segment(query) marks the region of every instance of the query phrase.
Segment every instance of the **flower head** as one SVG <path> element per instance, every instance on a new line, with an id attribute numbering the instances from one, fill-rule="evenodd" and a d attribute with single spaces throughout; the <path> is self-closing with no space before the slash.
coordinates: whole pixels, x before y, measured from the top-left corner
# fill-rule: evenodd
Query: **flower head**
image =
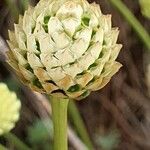
<path id="1" fill-rule="evenodd" d="M 2 83 L 0 83 L 0 96 L 1 94 L 0 99 L 0 135 L 2 135 L 4 133 L 8 132 L 14 127 L 16 122 L 18 121 L 19 117 L 19 111 L 21 106 L 20 102 L 17 98 L 15 93 L 14 92 L 10 92 L 6 85 Z"/>
<path id="2" fill-rule="evenodd" d="M 98 4 L 94 3 L 90 4 L 85 0 L 41 0 L 34 8 L 31 7 L 25 12 L 24 16 L 20 16 L 18 24 L 15 24 L 15 32 L 9 31 L 9 39 L 8 43 L 11 49 L 8 53 L 8 63 L 15 69 L 17 74 L 22 81 L 32 89 L 37 91 L 46 93 L 57 97 L 81 99 L 87 96 L 91 91 L 95 91 L 100 89 L 106 85 L 114 74 L 118 71 L 121 66 L 119 62 L 115 61 L 122 46 L 121 44 L 116 44 L 119 32 L 118 28 L 112 28 L 111 21 L 111 15 L 103 15 Z"/>

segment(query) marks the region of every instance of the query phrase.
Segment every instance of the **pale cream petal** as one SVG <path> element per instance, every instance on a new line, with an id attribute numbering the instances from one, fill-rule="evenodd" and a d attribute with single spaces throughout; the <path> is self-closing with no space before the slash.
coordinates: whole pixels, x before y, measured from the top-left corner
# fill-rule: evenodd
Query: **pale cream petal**
<path id="1" fill-rule="evenodd" d="M 55 43 L 56 48 L 61 49 L 63 49 L 67 47 L 67 45 L 68 47 L 70 43 L 70 39 L 68 35 L 64 32 L 54 32 L 52 35 L 52 37 Z"/>
<path id="2" fill-rule="evenodd" d="M 32 34 L 30 35 L 28 35 L 27 38 L 27 51 L 32 52 L 37 54 L 41 53 L 37 50 L 37 44 L 36 46 L 37 42 L 36 44 L 36 39 L 34 35 Z"/>
<path id="3" fill-rule="evenodd" d="M 69 18 L 62 20 L 63 27 L 65 31 L 66 31 L 68 35 L 72 37 L 74 34 L 76 30 L 80 25 L 81 23 L 81 19 L 77 19 L 72 17 L 69 17 Z"/>
<path id="4" fill-rule="evenodd" d="M 111 29 L 111 25 L 112 27 L 111 22 L 111 15 L 101 15 L 99 20 L 99 24 L 100 26 L 104 31 L 104 33 L 106 33 L 110 31 Z"/>
<path id="5" fill-rule="evenodd" d="M 47 69 L 49 75 L 53 80 L 54 81 L 56 82 L 61 80 L 62 79 L 66 76 L 65 72 L 63 71 L 61 67 L 59 67 L 55 68 L 51 69 L 53 68 L 47 68 Z"/>
<path id="6" fill-rule="evenodd" d="M 64 19 L 70 17 L 71 16 L 77 18 L 81 18 L 82 13 L 83 15 L 83 10 L 81 6 L 77 3 L 76 3 L 73 1 L 68 1 L 64 3 L 57 12 L 56 14 L 56 18 L 57 17 L 61 19 Z"/>
<path id="7" fill-rule="evenodd" d="M 56 32 L 60 32 L 63 31 L 63 25 L 57 17 L 51 17 L 48 23 L 48 31 L 50 35 L 51 35 Z"/>
<path id="8" fill-rule="evenodd" d="M 83 70 L 87 70 L 89 66 L 95 62 L 95 61 L 99 56 L 102 49 L 102 47 L 100 43 L 96 43 L 92 46 L 91 46 L 85 54 L 85 55 L 81 57 L 78 61 L 79 65 Z"/>
<path id="9" fill-rule="evenodd" d="M 35 69 L 36 68 L 40 67 L 44 67 L 42 63 L 41 62 L 40 58 L 35 55 L 34 53 L 27 53 L 27 58 L 29 65 L 30 63 L 31 68 Z"/>
<path id="10" fill-rule="evenodd" d="M 122 44 L 116 44 L 113 48 L 112 46 L 111 56 L 110 54 L 110 59 L 108 60 L 113 61 L 117 59 L 115 58 L 117 58 L 120 51 L 122 47 Z"/>
<path id="11" fill-rule="evenodd" d="M 119 32 L 118 28 L 113 28 L 112 30 L 106 33 L 104 38 L 105 44 L 107 47 L 110 47 L 115 45 L 117 41 L 119 33 Z"/>
<path id="12" fill-rule="evenodd" d="M 94 32 L 96 32 L 92 39 L 93 42 L 101 42 L 99 43 L 103 44 L 104 36 L 104 32 L 102 28 L 100 28 L 96 31 Z"/>
<path id="13" fill-rule="evenodd" d="M 32 30 L 35 26 L 35 21 L 32 16 L 33 12 L 33 9 L 30 9 L 30 12 L 29 10 L 25 11 L 23 19 L 23 29 L 26 34 L 31 34 L 32 32 Z"/>

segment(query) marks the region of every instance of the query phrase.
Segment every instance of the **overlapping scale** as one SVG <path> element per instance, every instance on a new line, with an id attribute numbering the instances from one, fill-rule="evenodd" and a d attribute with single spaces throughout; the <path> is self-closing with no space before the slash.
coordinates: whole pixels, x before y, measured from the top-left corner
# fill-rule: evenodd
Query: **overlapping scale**
<path id="1" fill-rule="evenodd" d="M 34 90 L 47 93 L 57 97 L 81 99 L 87 96 L 92 91 L 100 89 L 107 84 L 113 75 L 118 71 L 121 66 L 121 64 L 115 61 L 122 46 L 121 44 L 116 44 L 119 32 L 118 28 L 112 28 L 111 21 L 111 15 L 103 15 L 100 8 L 96 3 L 89 4 L 86 0 L 40 0 L 38 4 L 33 8 L 31 7 L 25 12 L 24 16 L 19 18 L 19 23 L 15 27 L 15 32 L 9 31 L 9 39 L 8 43 L 11 49 L 8 53 L 8 62 L 16 71 L 20 78 Z"/>

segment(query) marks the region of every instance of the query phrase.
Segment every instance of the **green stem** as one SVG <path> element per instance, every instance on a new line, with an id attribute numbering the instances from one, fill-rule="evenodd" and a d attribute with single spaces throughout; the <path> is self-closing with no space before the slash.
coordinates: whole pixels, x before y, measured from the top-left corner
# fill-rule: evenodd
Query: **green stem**
<path id="1" fill-rule="evenodd" d="M 146 45 L 149 51 L 150 49 L 150 36 L 143 26 L 142 25 L 138 20 L 127 7 L 128 6 L 125 6 L 123 2 L 120 0 L 108 0 L 112 3 L 111 4 L 115 6 L 124 17 L 136 32 L 141 40 L 142 40 L 145 45 L 145 47 Z"/>
<path id="2" fill-rule="evenodd" d="M 51 97 L 52 114 L 53 123 L 54 129 L 54 150 L 66 150 L 68 149 L 68 145 L 67 130 L 67 110 L 69 99 L 62 99 Z"/>
<path id="3" fill-rule="evenodd" d="M 31 148 L 30 148 L 26 145 L 24 145 L 26 144 L 22 142 L 16 135 L 11 133 L 11 132 L 8 133 L 3 136 L 11 143 L 19 150 L 31 150 Z"/>
<path id="4" fill-rule="evenodd" d="M 0 150 L 9 150 L 7 148 L 0 144 Z"/>
<path id="5" fill-rule="evenodd" d="M 94 147 L 91 141 L 85 126 L 83 121 L 81 117 L 77 107 L 73 101 L 71 99 L 69 103 L 69 107 L 68 111 L 69 109 L 69 114 L 72 120 L 73 124 L 74 125 L 76 129 L 78 134 L 82 140 L 86 145 L 88 148 L 88 149 L 93 150 L 94 148 Z"/>

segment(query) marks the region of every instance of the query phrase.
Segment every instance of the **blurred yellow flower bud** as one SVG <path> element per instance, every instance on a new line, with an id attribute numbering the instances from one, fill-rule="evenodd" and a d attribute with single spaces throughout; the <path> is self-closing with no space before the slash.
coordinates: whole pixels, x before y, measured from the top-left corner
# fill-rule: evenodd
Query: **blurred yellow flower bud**
<path id="1" fill-rule="evenodd" d="M 146 17 L 150 19 L 150 0 L 142 0 L 138 1 L 140 2 L 142 14 Z"/>
<path id="2" fill-rule="evenodd" d="M 21 105 L 20 101 L 17 98 L 16 94 L 13 92 L 9 91 L 9 90 L 5 84 L 4 83 L 0 83 L 0 135 L 1 135 L 8 132 L 13 128 L 14 128 L 16 122 L 18 121 L 19 117 L 19 112 Z"/>

